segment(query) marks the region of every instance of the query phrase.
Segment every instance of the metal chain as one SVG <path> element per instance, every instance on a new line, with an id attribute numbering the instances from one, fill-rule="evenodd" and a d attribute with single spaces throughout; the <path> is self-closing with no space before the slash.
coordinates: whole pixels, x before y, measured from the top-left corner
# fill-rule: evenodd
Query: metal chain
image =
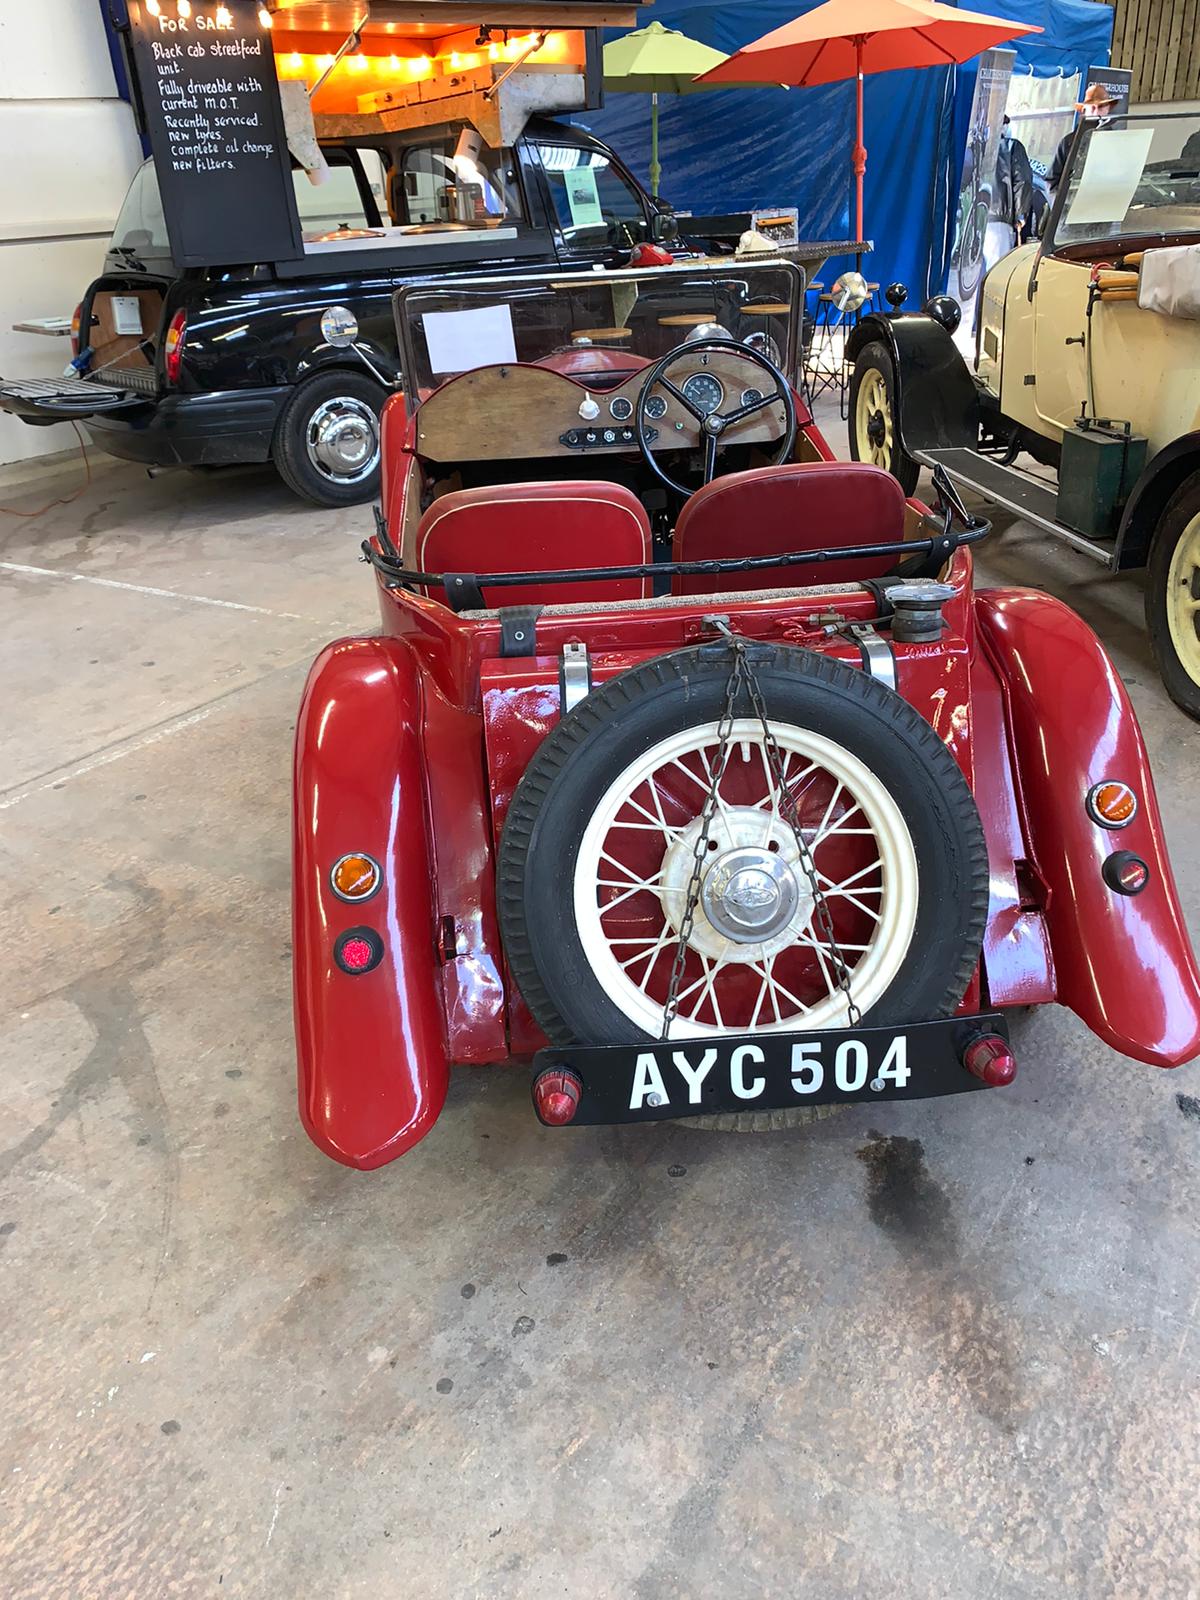
<path id="1" fill-rule="evenodd" d="M 700 829 L 693 848 L 692 869 L 686 889 L 684 911 L 680 920 L 660 1039 L 666 1041 L 678 1008 L 678 992 L 682 977 L 700 894 L 712 820 L 718 803 L 718 791 L 729 757 L 738 691 L 748 671 L 742 646 L 736 643 L 734 647 L 734 661 L 726 686 L 725 699 L 717 730 L 718 750 L 709 788 L 700 815 Z"/>
<path id="2" fill-rule="evenodd" d="M 854 1000 L 851 990 L 850 970 L 836 937 L 828 901 L 820 886 L 811 851 L 804 838 L 795 802 L 787 789 L 782 759 L 768 720 L 760 686 L 748 660 L 745 666 L 746 685 L 753 709 L 761 725 L 771 771 L 777 786 L 783 815 L 795 838 L 801 865 L 809 881 L 814 901 L 814 911 L 819 930 L 824 937 L 833 959 L 838 986 L 845 997 L 848 1025 L 855 1028 L 861 1021 L 861 1012 Z"/>
<path id="3" fill-rule="evenodd" d="M 680 923 L 659 1040 L 666 1041 L 678 1010 L 678 994 L 701 890 L 711 824 L 718 801 L 718 790 L 729 759 L 738 690 L 744 682 L 753 711 L 760 724 L 771 775 L 777 787 L 782 816 L 794 835 L 801 866 L 810 884 L 817 924 L 833 959 L 837 984 L 846 1001 L 848 1026 L 858 1027 L 862 1014 L 852 995 L 850 969 L 835 935 L 830 907 L 819 882 L 812 854 L 804 836 L 794 800 L 787 789 L 782 758 L 768 719 L 762 692 L 746 651 L 746 642 L 734 634 L 722 617 L 711 621 L 727 642 L 734 658 L 717 731 L 717 757 L 700 817 L 701 826 L 693 850 L 693 864 L 686 891 L 684 911 Z"/>

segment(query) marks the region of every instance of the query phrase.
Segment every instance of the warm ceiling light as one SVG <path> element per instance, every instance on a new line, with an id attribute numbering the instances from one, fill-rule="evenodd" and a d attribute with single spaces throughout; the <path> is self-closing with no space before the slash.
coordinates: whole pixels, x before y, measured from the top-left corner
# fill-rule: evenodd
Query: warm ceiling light
<path id="1" fill-rule="evenodd" d="M 303 67 L 303 56 L 298 52 L 292 52 L 288 59 L 288 65 L 291 70 L 300 71 Z"/>
<path id="2" fill-rule="evenodd" d="M 460 70 L 463 64 L 462 59 L 458 52 L 455 51 L 450 53 L 449 62 L 450 70 Z"/>
<path id="3" fill-rule="evenodd" d="M 401 62 L 399 57 L 394 54 L 389 57 L 389 68 L 393 71 L 399 71 L 401 66 Z"/>
<path id="4" fill-rule="evenodd" d="M 430 72 L 432 65 L 430 58 L 424 54 L 411 59 L 410 70 L 414 76 L 425 76 Z"/>
<path id="5" fill-rule="evenodd" d="M 258 16 L 260 24 L 264 29 L 271 29 L 273 26 L 273 19 L 272 15 L 265 5 L 259 7 Z"/>
<path id="6" fill-rule="evenodd" d="M 358 72 L 363 72 L 367 70 L 369 66 L 369 61 L 365 54 L 359 53 L 350 58 L 350 64 L 351 70 Z"/>
<path id="7" fill-rule="evenodd" d="M 376 892 L 382 880 L 381 869 L 373 857 L 361 852 L 346 854 L 336 862 L 331 871 L 330 880 L 334 893 L 344 901 L 355 902 L 367 899 Z"/>
<path id="8" fill-rule="evenodd" d="M 190 0 L 176 0 L 176 7 L 179 17 L 185 19 L 191 16 L 192 8 Z"/>
<path id="9" fill-rule="evenodd" d="M 499 45 L 494 42 L 489 44 L 488 50 L 489 60 L 495 62 L 499 60 L 501 53 Z"/>
<path id="10" fill-rule="evenodd" d="M 159 0 L 145 0 L 146 8 L 147 12 L 152 16 L 160 16 L 160 5 Z"/>
<path id="11" fill-rule="evenodd" d="M 327 71 L 333 67 L 335 58 L 331 55 L 324 55 L 317 58 L 316 63 L 317 68 L 322 72 Z"/>

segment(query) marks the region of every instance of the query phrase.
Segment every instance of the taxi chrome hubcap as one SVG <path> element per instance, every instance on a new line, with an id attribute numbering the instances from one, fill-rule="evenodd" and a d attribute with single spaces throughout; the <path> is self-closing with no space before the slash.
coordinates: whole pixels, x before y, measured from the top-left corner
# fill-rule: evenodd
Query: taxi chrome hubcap
<path id="1" fill-rule="evenodd" d="M 1186 525 L 1176 545 L 1167 576 L 1167 619 L 1173 646 L 1181 663 L 1193 681 L 1200 683 L 1200 513 Z"/>
<path id="2" fill-rule="evenodd" d="M 306 443 L 310 462 L 323 476 L 341 483 L 356 483 L 369 476 L 376 466 L 379 456 L 379 438 L 378 419 L 369 405 L 357 399 L 341 396 L 324 402 L 313 412 L 306 431 Z"/>
<path id="3" fill-rule="evenodd" d="M 859 459 L 890 470 L 893 436 L 893 425 L 891 409 L 885 377 L 878 369 L 872 369 L 865 375 L 858 392 L 856 407 L 856 428 L 859 447 Z"/>

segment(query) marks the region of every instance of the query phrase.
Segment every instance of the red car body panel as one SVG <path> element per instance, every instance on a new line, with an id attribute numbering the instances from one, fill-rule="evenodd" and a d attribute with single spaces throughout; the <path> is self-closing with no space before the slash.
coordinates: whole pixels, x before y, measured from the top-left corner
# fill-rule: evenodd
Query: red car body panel
<path id="1" fill-rule="evenodd" d="M 1057 998 L 1116 1050 L 1151 1064 L 1174 1067 L 1200 1053 L 1200 980 L 1170 867 L 1145 746 L 1125 688 L 1094 633 L 1065 605 L 1040 593 L 1009 589 L 982 592 L 975 600 L 981 638 L 1003 681 L 1034 862 L 1048 892 L 1046 915 L 1057 978 Z M 1126 828 L 1111 832 L 1094 824 L 1083 803 L 1093 784 L 1113 778 L 1128 782 L 1139 799 L 1138 812 Z M 1142 893 L 1131 897 L 1111 892 L 1100 874 L 1105 859 L 1117 850 L 1132 850 L 1150 866 L 1150 881 Z"/>
<path id="2" fill-rule="evenodd" d="M 449 1063 L 435 944 L 434 903 L 422 728 L 423 686 L 414 653 L 387 638 L 337 641 L 322 652 L 309 675 L 297 725 L 295 772 L 296 797 L 293 870 L 294 996 L 301 1120 L 315 1143 L 332 1157 L 351 1166 L 373 1168 L 401 1154 L 430 1130 L 445 1101 Z M 335 897 L 329 883 L 330 866 L 347 850 L 345 839 L 360 839 L 382 867 L 383 885 L 368 902 L 351 906 Z M 372 928 L 384 941 L 385 959 L 373 970 L 354 977 L 338 969 L 332 955 L 339 933 L 360 926 Z"/>
<path id="3" fill-rule="evenodd" d="M 310 673 L 297 728 L 295 826 L 295 993 L 301 1116 L 315 1143 L 340 1162 L 371 1169 L 402 1154 L 430 1130 L 445 1100 L 450 1063 L 495 1063 L 531 1054 L 545 1042 L 505 969 L 495 907 L 495 842 L 524 767 L 559 716 L 559 659 L 567 642 L 586 643 L 594 682 L 701 637 L 711 595 L 639 610 L 603 609 L 539 617 L 536 656 L 501 658 L 498 620 L 458 616 L 437 600 L 379 586 L 384 637 L 341 641 L 325 649 Z M 971 551 L 962 547 L 949 562 L 944 638 L 931 646 L 893 642 L 898 690 L 938 731 L 975 791 L 988 844 L 991 898 L 981 963 L 961 1010 L 1062 1001 L 1113 1047 L 1146 1062 L 1171 1066 L 1200 1053 L 1200 978 L 1174 889 L 1141 734 L 1122 685 L 1095 636 L 1076 615 L 1039 592 L 973 590 Z M 719 606 L 747 638 L 781 639 L 861 664 L 858 649 L 820 619 L 832 607 L 849 622 L 875 616 L 877 599 L 866 589 L 817 587 L 800 592 L 739 595 Z M 1130 782 L 1141 800 L 1137 818 L 1120 834 L 1102 830 L 1085 813 L 1084 796 L 1093 783 L 1112 776 Z M 385 506 L 401 511 L 413 432 L 398 398 L 385 407 Z M 333 896 L 328 873 L 339 856 L 360 850 L 376 857 L 383 869 L 383 887 L 357 907 Z M 339 970 L 331 954 L 338 934 L 358 925 L 375 930 L 385 945 L 380 966 L 357 977 Z M 1137 898 L 1119 896 L 1100 877 L 1104 858 L 1121 847 L 1136 851 L 1151 867 L 1152 883 Z M 812 427 L 807 434 L 824 459 L 830 452 Z"/>

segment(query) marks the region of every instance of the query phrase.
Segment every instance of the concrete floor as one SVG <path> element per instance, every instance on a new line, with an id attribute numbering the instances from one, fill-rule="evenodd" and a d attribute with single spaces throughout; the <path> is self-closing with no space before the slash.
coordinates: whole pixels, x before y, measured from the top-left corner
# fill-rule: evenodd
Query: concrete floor
<path id="1" fill-rule="evenodd" d="M 0 1456 L 0 1593 L 40 1599 L 208 1594 L 685 1600 L 1063 1600 L 1171 1600 L 1198 1595 L 1200 1078 L 1121 1061 L 1056 1007 L 1017 1023 L 1021 1076 L 1007 1093 L 851 1110 L 804 1132 L 744 1138 L 673 1127 L 549 1134 L 533 1121 L 524 1071 L 461 1071 L 433 1135 L 397 1164 L 369 1176 L 339 1168 L 312 1148 L 295 1119 L 289 983 L 289 738 L 306 665 L 324 639 L 373 626 L 372 581 L 354 558 L 368 515 L 305 510 L 266 471 L 156 479 L 97 457 L 87 493 L 30 521 L 0 516 L 3 681 L 2 872 L 0 1254 L 6 1326 Z M 1100 630 L 1129 683 L 1149 740 L 1186 911 L 1200 932 L 1199 737 L 1160 689 L 1140 623 L 1140 592 L 1019 524 L 1000 531 L 980 559 L 984 580 L 1022 580 L 1067 598 Z M 77 463 L 47 479 L 3 488 L 0 502 L 30 510 L 77 484 Z"/>

